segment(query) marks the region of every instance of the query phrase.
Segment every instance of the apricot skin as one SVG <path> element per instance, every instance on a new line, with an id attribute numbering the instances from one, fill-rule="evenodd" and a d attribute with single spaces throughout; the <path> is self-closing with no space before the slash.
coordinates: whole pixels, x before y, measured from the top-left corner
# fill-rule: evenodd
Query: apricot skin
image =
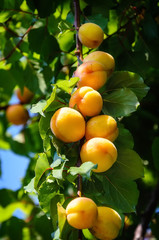
<path id="1" fill-rule="evenodd" d="M 105 69 L 104 65 L 96 61 L 90 61 L 82 64 L 78 67 L 74 74 L 75 77 L 79 77 L 79 82 L 78 80 L 77 87 L 79 88 L 84 86 L 88 86 L 93 88 L 93 89 L 97 90 L 103 86 L 106 83 L 107 79 L 107 73 Z"/>
<path id="2" fill-rule="evenodd" d="M 91 228 L 94 224 L 96 220 L 97 216 L 97 207 L 93 200 L 89 199 L 91 198 L 82 197 L 78 197 L 71 201 L 67 206 L 66 210 L 67 220 L 70 225 L 74 227 L 74 228 L 81 229 Z"/>
<path id="3" fill-rule="evenodd" d="M 104 67 L 107 72 L 108 76 L 109 77 L 114 70 L 115 66 L 115 61 L 113 57 L 113 56 L 108 53 L 101 51 L 95 51 L 91 53 L 84 58 L 83 62 L 85 63 L 91 61 L 96 61 L 102 63 Z"/>
<path id="4" fill-rule="evenodd" d="M 76 105 L 78 110 L 85 116 L 93 116 L 97 115 L 101 112 L 103 104 L 103 101 L 101 95 L 95 90 L 90 87 L 82 87 L 78 89 L 72 94 L 72 95 L 70 99 L 69 106 L 69 107 L 74 108 Z"/>
<path id="5" fill-rule="evenodd" d="M 16 94 L 21 103 L 29 103 L 32 99 L 34 95 L 33 92 L 32 92 L 26 87 L 24 87 L 23 92 L 23 94 L 19 88 L 17 89 Z"/>
<path id="6" fill-rule="evenodd" d="M 86 23 L 82 25 L 81 25 L 79 29 L 78 36 L 81 43 L 85 46 L 89 48 L 97 48 L 102 42 L 104 38 L 104 33 L 102 29 L 96 24 L 92 23 Z"/>
<path id="7" fill-rule="evenodd" d="M 97 169 L 92 170 L 95 172 L 104 172 L 110 168 L 113 165 L 117 158 L 117 150 L 114 144 L 110 141 L 104 138 L 100 138 L 96 137 L 89 140 L 83 144 L 80 153 L 80 155 L 82 163 L 89 161 L 93 162 L 94 164 L 98 164 L 98 165 Z"/>
<path id="8" fill-rule="evenodd" d="M 79 112 L 74 109 L 68 107 L 64 107 L 62 108 L 61 108 L 56 111 L 51 119 L 50 124 L 51 129 L 54 135 L 59 139 L 66 143 L 79 141 L 84 135 L 85 133 L 85 121 L 83 117 Z"/>
<path id="9" fill-rule="evenodd" d="M 114 210 L 112 208 L 106 207 L 98 207 L 98 216 L 95 224 L 90 230 L 93 235 L 97 238 L 103 240 L 110 240 L 114 239 L 118 236 L 120 228 L 122 223 L 120 215 Z"/>
<path id="10" fill-rule="evenodd" d="M 100 115 L 92 118 L 87 122 L 86 127 L 86 132 L 85 136 L 87 140 L 88 140 L 95 137 L 100 137 L 105 138 L 113 142 L 117 137 L 119 132 L 117 126 L 117 124 L 114 118 L 108 115 Z"/>
<path id="11" fill-rule="evenodd" d="M 16 105 L 11 105 L 7 108 L 6 112 L 6 116 L 8 121 L 9 122 L 15 125 L 18 125 L 25 124 L 29 118 L 29 116 L 28 111 L 22 106 L 24 105 L 18 104 L 14 104 Z"/>

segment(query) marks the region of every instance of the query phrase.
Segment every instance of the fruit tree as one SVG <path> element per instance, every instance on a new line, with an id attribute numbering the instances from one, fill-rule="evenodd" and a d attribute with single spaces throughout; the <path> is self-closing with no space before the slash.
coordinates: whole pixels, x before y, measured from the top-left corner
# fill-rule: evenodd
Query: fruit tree
<path id="1" fill-rule="evenodd" d="M 22 180 L 21 188 L 16 191 L 4 188 L 0 188 L 0 240 L 8 239 L 29 240 L 39 239 L 52 240 L 109 240 L 118 239 L 133 240 L 148 238 L 159 239 L 159 231 L 157 227 L 159 223 L 158 207 L 159 203 L 159 182 L 158 178 L 159 164 L 159 136 L 158 80 L 159 74 L 158 65 L 159 43 L 159 4 L 157 0 L 132 1 L 114 0 L 100 1 L 90 0 L 11 0 L 2 0 L 0 6 L 0 133 L 1 137 L 0 146 L 3 151 L 11 151 L 18 155 L 25 156 L 29 159 L 29 164 Z M 18 209 L 24 214 L 21 219 L 17 213 Z M 3 180 L 3 170 L 1 174 Z"/>

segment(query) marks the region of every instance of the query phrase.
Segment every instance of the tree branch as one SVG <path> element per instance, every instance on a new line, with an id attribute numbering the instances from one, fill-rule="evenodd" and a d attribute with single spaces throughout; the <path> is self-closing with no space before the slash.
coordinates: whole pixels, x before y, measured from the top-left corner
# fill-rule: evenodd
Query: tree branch
<path id="1" fill-rule="evenodd" d="M 149 203 L 148 204 L 146 209 L 142 216 L 141 221 L 141 222 L 137 227 L 135 231 L 134 237 L 133 240 L 144 240 L 144 237 L 149 224 L 151 220 L 157 206 L 159 202 L 159 180 L 157 184 L 157 185 L 153 192 L 152 191 L 152 195 Z"/>
<path id="2" fill-rule="evenodd" d="M 9 53 L 6 57 L 2 58 L 0 61 L 4 61 L 10 58 L 14 52 L 15 52 L 18 47 L 19 49 L 19 47 L 23 41 L 24 37 L 28 34 L 33 27 L 33 25 L 31 25 L 23 35 L 22 35 L 20 40 L 15 46 Z"/>
<path id="3" fill-rule="evenodd" d="M 80 25 L 80 14 L 81 10 L 80 12 L 79 0 L 73 0 L 75 13 L 74 12 L 75 16 L 75 20 L 74 23 L 76 31 L 76 51 L 75 53 L 77 57 L 78 61 L 78 65 L 80 65 L 80 63 L 83 59 L 82 54 L 82 45 L 80 41 L 79 40 L 78 36 L 78 32 Z"/>

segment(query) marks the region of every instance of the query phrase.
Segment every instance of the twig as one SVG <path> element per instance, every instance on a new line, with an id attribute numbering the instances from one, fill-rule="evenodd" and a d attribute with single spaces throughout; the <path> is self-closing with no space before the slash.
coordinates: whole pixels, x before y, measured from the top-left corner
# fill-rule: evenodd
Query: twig
<path id="1" fill-rule="evenodd" d="M 148 204 L 146 209 L 142 216 L 141 221 L 141 222 L 137 227 L 135 231 L 133 240 L 143 240 L 147 229 L 150 222 L 157 206 L 159 202 L 159 180 L 157 184 L 157 185 L 153 192 L 152 191 L 152 195 L 149 203 Z"/>
<path id="2" fill-rule="evenodd" d="M 79 0 L 73 0 L 75 13 L 75 19 L 74 23 L 76 31 L 77 31 L 76 34 L 76 51 L 75 53 L 77 57 L 78 61 L 78 65 L 80 65 L 80 63 L 83 59 L 82 54 L 82 45 L 80 41 L 79 40 L 78 36 L 78 32 L 80 25 L 80 11 Z"/>
<path id="3" fill-rule="evenodd" d="M 6 57 L 2 58 L 0 61 L 4 61 L 10 58 L 14 52 L 15 52 L 18 47 L 19 49 L 19 47 L 23 41 L 24 37 L 28 34 L 33 27 L 33 25 L 31 25 L 23 35 L 22 35 L 20 40 L 15 46 L 9 53 Z"/>

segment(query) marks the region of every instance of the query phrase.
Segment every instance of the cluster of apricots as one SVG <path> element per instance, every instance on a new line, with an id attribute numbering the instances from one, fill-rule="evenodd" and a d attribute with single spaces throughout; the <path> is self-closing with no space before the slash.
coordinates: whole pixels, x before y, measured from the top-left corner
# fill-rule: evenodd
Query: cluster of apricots
<path id="1" fill-rule="evenodd" d="M 24 104 L 26 104 L 30 102 L 33 97 L 33 93 L 26 87 L 24 87 L 23 92 L 18 88 L 16 92 L 17 98 L 19 99 L 20 103 L 11 105 L 7 107 L 6 111 L 6 115 L 8 122 L 9 122 L 16 125 L 26 124 L 29 118 L 29 114 L 27 110 L 24 106 Z"/>
<path id="2" fill-rule="evenodd" d="M 82 163 L 90 161 L 97 165 L 97 168 L 92 171 L 100 173 L 106 171 L 113 165 L 117 158 L 117 150 L 113 142 L 118 137 L 118 130 L 117 123 L 113 117 L 101 114 L 103 103 L 102 96 L 97 90 L 101 88 L 106 83 L 108 78 L 114 70 L 115 64 L 114 58 L 108 53 L 100 51 L 94 51 L 85 57 L 82 64 L 78 66 L 73 76 L 80 78 L 77 84 L 77 88 L 70 97 L 69 107 L 62 107 L 55 112 L 51 119 L 50 126 L 53 133 L 57 138 L 66 143 L 70 143 L 85 139 L 80 151 L 80 157 Z M 118 213 L 114 210 L 110 208 L 101 206 L 102 207 L 97 207 L 95 203 L 90 198 L 78 197 L 69 203 L 66 209 L 67 220 L 70 225 L 78 229 L 82 229 L 89 228 L 92 233 L 98 238 L 104 240 L 110 240 L 116 238 L 121 227 L 121 219 Z M 95 48 L 100 45 L 104 38 L 103 30 L 97 25 L 93 23 L 85 23 L 79 29 L 78 35 L 82 44 L 90 48 Z"/>

